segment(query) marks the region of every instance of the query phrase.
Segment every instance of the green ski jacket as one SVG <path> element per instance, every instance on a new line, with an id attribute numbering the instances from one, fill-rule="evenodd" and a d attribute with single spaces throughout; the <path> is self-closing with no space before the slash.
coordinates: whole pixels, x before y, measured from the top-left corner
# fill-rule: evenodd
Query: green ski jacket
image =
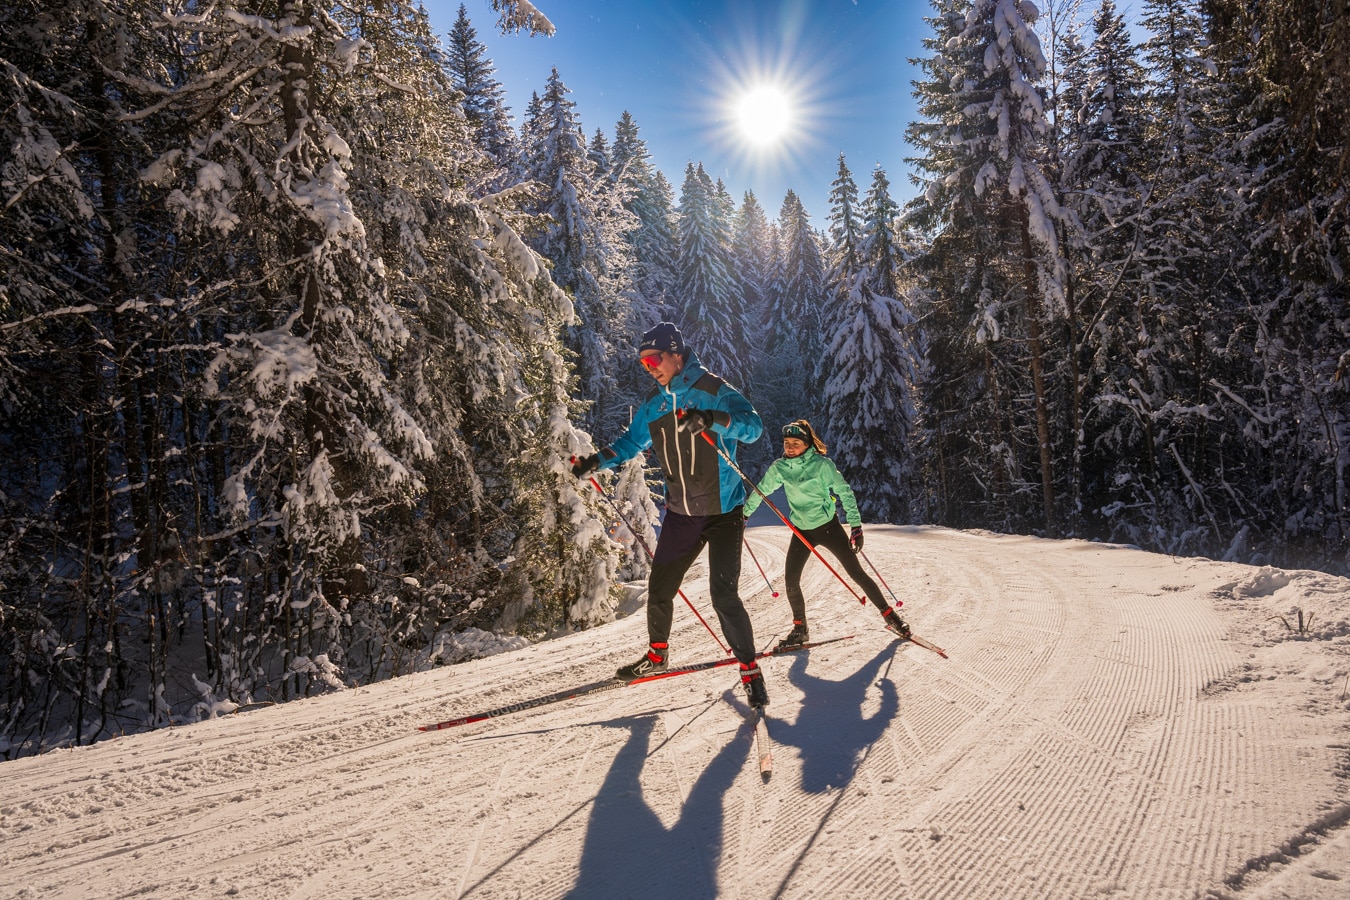
<path id="1" fill-rule="evenodd" d="M 831 459 L 821 455 L 813 448 L 808 448 L 801 456 L 794 458 L 781 457 L 772 463 L 757 486 L 765 496 L 771 495 L 779 486 L 783 486 L 789 505 L 788 517 L 798 529 L 809 530 L 822 526 L 836 516 L 836 498 L 843 505 L 849 527 L 860 527 L 861 519 L 854 493 Z M 759 493 L 753 493 L 744 505 L 744 513 L 747 517 L 757 508 L 761 501 Z"/>

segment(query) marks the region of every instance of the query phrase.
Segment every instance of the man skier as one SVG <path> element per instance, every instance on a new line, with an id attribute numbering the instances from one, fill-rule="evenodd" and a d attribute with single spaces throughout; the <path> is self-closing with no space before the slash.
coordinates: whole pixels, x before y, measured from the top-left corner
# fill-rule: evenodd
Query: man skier
<path id="1" fill-rule="evenodd" d="M 768 695 L 756 660 L 752 624 L 738 593 L 744 523 L 745 489 L 741 479 L 702 435 L 706 431 L 734 461 L 738 442 L 756 442 L 764 429 L 759 415 L 741 393 L 701 365 L 675 325 L 664 321 L 644 334 L 638 349 L 639 360 L 659 387 L 635 413 L 627 431 L 609 447 L 577 461 L 571 470 L 578 479 L 596 470 L 614 468 L 652 447 L 666 478 L 666 510 L 649 577 L 647 607 L 649 649 L 639 660 L 616 671 L 617 678 L 628 680 L 665 671 L 669 665 L 669 641 L 676 595 L 682 580 L 703 547 L 707 545 L 711 600 L 728 644 L 739 662 L 749 704 L 756 709 L 768 704 Z"/>

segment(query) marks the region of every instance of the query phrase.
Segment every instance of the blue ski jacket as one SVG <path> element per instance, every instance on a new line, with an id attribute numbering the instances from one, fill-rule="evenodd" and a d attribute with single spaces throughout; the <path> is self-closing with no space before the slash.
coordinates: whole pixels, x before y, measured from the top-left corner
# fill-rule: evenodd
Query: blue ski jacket
<path id="1" fill-rule="evenodd" d="M 744 504 L 746 495 L 742 479 L 701 435 L 680 432 L 676 410 L 698 409 L 727 412 L 729 423 L 712 425 L 708 430 L 719 446 L 734 462 L 738 443 L 753 443 L 762 435 L 763 423 L 748 399 L 718 376 L 709 373 L 690 350 L 683 369 L 667 386 L 659 387 L 636 411 L 627 431 L 599 454 L 601 468 L 615 468 L 651 447 L 666 477 L 666 508 L 688 516 L 707 516 L 729 512 Z"/>

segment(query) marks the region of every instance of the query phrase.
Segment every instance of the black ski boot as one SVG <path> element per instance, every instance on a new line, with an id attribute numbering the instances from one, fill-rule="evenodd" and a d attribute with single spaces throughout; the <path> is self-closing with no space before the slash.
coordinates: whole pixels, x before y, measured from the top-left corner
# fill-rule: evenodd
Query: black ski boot
<path id="1" fill-rule="evenodd" d="M 883 615 L 883 620 L 887 629 L 897 635 L 903 640 L 909 640 L 911 633 L 911 629 L 900 617 L 894 608 L 888 608 Z"/>
<path id="2" fill-rule="evenodd" d="M 630 681 L 647 676 L 665 672 L 668 667 L 668 645 L 664 643 L 650 645 L 649 651 L 635 663 L 618 668 L 615 678 L 625 681 Z"/>
<path id="3" fill-rule="evenodd" d="M 747 668 L 743 663 L 741 669 L 741 680 L 746 692 L 747 700 L 751 707 L 758 710 L 768 705 L 769 701 L 762 673 L 757 664 L 753 664 Z"/>
<path id="4" fill-rule="evenodd" d="M 794 628 L 774 647 L 774 652 L 781 652 L 796 649 L 810 641 L 808 627 L 804 621 L 794 620 Z"/>

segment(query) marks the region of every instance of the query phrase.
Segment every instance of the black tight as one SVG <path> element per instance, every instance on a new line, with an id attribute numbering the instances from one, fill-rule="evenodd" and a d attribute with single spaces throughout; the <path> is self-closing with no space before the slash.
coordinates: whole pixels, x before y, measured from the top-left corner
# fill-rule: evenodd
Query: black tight
<path id="1" fill-rule="evenodd" d="M 863 590 L 866 595 L 883 614 L 889 607 L 878 586 L 864 570 L 856 553 L 852 549 L 848 535 L 839 521 L 835 519 L 817 528 L 802 531 L 802 535 L 818 550 L 828 550 L 842 565 L 845 571 Z M 810 549 L 795 533 L 786 555 L 784 574 L 787 594 L 795 621 L 805 621 L 805 599 L 801 590 L 801 575 L 805 565 L 811 554 Z"/>

